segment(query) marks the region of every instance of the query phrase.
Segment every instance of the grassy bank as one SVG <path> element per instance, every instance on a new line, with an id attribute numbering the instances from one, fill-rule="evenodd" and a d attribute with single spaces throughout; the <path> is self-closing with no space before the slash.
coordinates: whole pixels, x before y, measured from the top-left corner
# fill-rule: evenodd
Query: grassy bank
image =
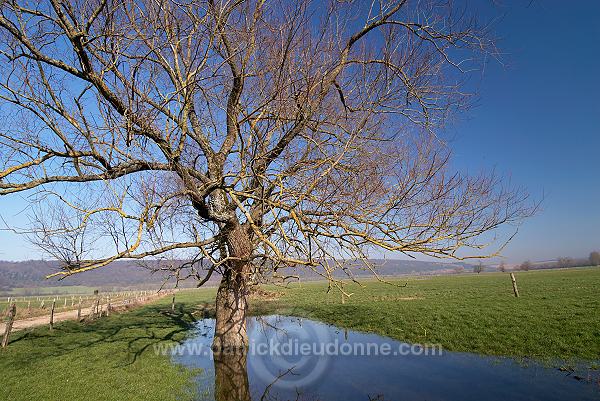
<path id="1" fill-rule="evenodd" d="M 116 401 L 133 400 L 194 400 L 190 383 L 193 372 L 173 366 L 167 358 L 157 355 L 152 347 L 156 344 L 183 340 L 194 318 L 190 314 L 200 295 L 182 295 L 176 314 L 170 313 L 170 300 L 162 299 L 154 304 L 121 314 L 115 315 L 87 324 L 69 322 L 59 323 L 51 333 L 47 326 L 24 332 L 15 332 L 8 348 L 0 352 L 0 400 L 112 400 Z"/>
<path id="2" fill-rule="evenodd" d="M 407 287 L 401 288 L 370 281 L 363 288 L 351 284 L 346 289 L 355 294 L 342 305 L 339 293 L 327 294 L 325 283 L 307 283 L 284 289 L 273 287 L 267 289 L 280 293 L 274 299 L 267 297 L 252 300 L 252 314 L 280 313 L 308 317 L 349 328 L 377 333 L 408 342 L 439 343 L 449 350 L 541 358 L 549 358 L 599 360 L 600 354 L 600 269 L 573 269 L 558 271 L 518 272 L 517 276 L 521 297 L 514 298 L 509 276 L 505 274 L 491 274 L 411 278 L 396 283 L 408 282 Z M 114 400 L 179 400 L 194 399 L 189 381 L 194 372 L 182 370 L 154 352 L 154 345 L 183 340 L 193 320 L 210 313 L 215 289 L 203 289 L 177 294 L 177 313 L 170 313 L 170 299 L 165 298 L 149 306 L 87 324 L 70 322 L 59 324 L 52 333 L 46 327 L 15 333 L 8 349 L 0 353 L 0 399 L 21 400 L 91 399 Z"/>

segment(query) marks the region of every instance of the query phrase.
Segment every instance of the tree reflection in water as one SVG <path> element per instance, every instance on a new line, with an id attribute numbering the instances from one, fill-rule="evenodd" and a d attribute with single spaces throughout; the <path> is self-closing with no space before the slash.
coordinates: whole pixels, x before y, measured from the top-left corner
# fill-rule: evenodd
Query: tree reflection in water
<path id="1" fill-rule="evenodd" d="M 247 367 L 247 352 L 236 351 L 236 352 L 218 352 L 213 353 L 213 358 L 215 373 L 214 381 L 215 391 L 215 401 L 256 401 L 281 401 L 281 399 L 271 391 L 278 381 L 288 375 L 293 375 L 293 369 L 289 369 L 276 377 L 271 383 L 266 386 L 262 392 L 255 397 L 251 396 Z M 298 390 L 296 390 L 294 401 L 299 401 L 306 400 Z M 285 400 L 292 401 L 288 396 Z"/>
<path id="2" fill-rule="evenodd" d="M 237 349 L 232 352 L 226 350 L 213 353 L 213 358 L 215 373 L 215 401 L 251 401 L 247 368 L 247 351 Z"/>
<path id="3" fill-rule="evenodd" d="M 250 355 L 254 362 L 248 366 L 249 357 L 247 348 L 213 351 L 214 379 L 214 395 L 215 401 L 277 401 L 282 399 L 289 400 L 310 400 L 301 390 L 306 379 L 311 380 L 311 373 L 318 376 L 324 372 L 324 365 L 319 369 L 314 356 L 292 359 L 271 354 L 263 355 Z M 272 345 L 273 341 L 281 345 L 289 341 L 296 341 L 303 342 L 313 340 L 319 340 L 326 341 L 322 332 L 315 332 L 312 326 L 303 327 L 300 319 L 283 318 L 279 316 L 266 318 L 256 317 L 249 322 L 250 334 L 255 344 Z M 254 384 L 251 388 L 249 376 L 254 376 Z M 253 370 L 250 375 L 249 369 Z"/>

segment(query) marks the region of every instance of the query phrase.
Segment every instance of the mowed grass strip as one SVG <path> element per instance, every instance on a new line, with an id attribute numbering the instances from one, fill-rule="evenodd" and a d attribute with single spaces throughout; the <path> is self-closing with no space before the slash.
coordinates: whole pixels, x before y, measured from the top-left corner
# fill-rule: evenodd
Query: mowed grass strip
<path id="1" fill-rule="evenodd" d="M 376 333 L 407 342 L 441 344 L 448 350 L 552 360 L 577 359 L 597 361 L 600 357 L 600 268 L 553 271 L 518 272 L 517 277 L 521 298 L 513 297 L 509 274 L 491 273 L 476 275 L 446 276 L 393 280 L 397 284 L 409 283 L 403 288 L 366 280 L 363 287 L 352 284 L 345 288 L 354 294 L 342 304 L 339 292 L 326 293 L 327 283 L 305 283 L 288 288 L 266 287 L 279 295 L 252 299 L 252 314 L 287 314 L 316 319 L 342 327 Z M 178 400 L 199 399 L 191 379 L 196 373 L 171 364 L 169 358 L 155 353 L 155 345 L 179 342 L 184 339 L 195 319 L 211 314 L 215 288 L 179 292 L 176 313 L 170 313 L 170 296 L 153 304 L 87 324 L 68 322 L 58 324 L 52 333 L 45 327 L 14 333 L 8 349 L 0 352 L 0 400 L 79 400 L 90 399 L 113 400 Z"/>

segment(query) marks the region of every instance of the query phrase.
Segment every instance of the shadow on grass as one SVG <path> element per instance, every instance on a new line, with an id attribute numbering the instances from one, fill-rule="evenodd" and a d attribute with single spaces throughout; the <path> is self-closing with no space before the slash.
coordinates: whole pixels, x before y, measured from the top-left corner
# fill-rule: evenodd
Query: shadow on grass
<path id="1" fill-rule="evenodd" d="M 137 309 L 115 314 L 89 322 L 68 321 L 57 324 L 52 332 L 45 326 L 14 333 L 5 356 L 15 356 L 14 362 L 25 366 L 49 358 L 62 357 L 74 352 L 80 352 L 93 347 L 105 347 L 104 354 L 110 354 L 112 359 L 117 362 L 115 367 L 131 365 L 144 353 L 160 343 L 182 342 L 198 318 L 214 317 L 214 308 L 210 305 L 179 304 L 173 312 L 169 305 L 158 304 L 144 306 Z"/>

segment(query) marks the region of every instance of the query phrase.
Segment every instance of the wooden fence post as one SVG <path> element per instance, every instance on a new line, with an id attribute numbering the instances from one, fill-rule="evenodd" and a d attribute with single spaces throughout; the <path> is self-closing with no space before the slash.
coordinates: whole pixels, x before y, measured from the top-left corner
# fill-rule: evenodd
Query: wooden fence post
<path id="1" fill-rule="evenodd" d="M 77 316 L 77 320 L 80 321 L 81 319 L 81 311 L 82 303 L 82 299 L 83 298 L 79 297 L 78 309 Z"/>
<path id="2" fill-rule="evenodd" d="M 99 315 L 100 310 L 99 312 L 100 304 L 99 306 L 100 300 L 101 299 L 97 298 L 95 304 L 94 308 L 95 312 L 92 316 L 93 318 Z"/>
<path id="3" fill-rule="evenodd" d="M 175 313 L 175 294 L 173 294 L 172 301 L 171 309 L 173 313 L 174 311 Z"/>
<path id="4" fill-rule="evenodd" d="M 13 325 L 16 314 L 16 305 L 14 302 L 10 307 L 9 305 L 9 310 L 8 319 L 6 323 L 4 335 L 2 342 L 2 348 L 6 348 L 8 344 L 10 335 Z"/>
<path id="5" fill-rule="evenodd" d="M 28 300 L 28 303 L 27 310 L 29 314 L 31 311 L 31 300 Z"/>
<path id="6" fill-rule="evenodd" d="M 50 330 L 53 330 L 54 320 L 54 316 L 56 301 L 56 299 L 54 299 L 52 305 L 50 316 Z"/>
<path id="7" fill-rule="evenodd" d="M 516 279 L 514 273 L 510 273 L 510 275 L 512 283 L 514 293 L 515 297 L 519 297 L 519 294 L 517 286 Z"/>

